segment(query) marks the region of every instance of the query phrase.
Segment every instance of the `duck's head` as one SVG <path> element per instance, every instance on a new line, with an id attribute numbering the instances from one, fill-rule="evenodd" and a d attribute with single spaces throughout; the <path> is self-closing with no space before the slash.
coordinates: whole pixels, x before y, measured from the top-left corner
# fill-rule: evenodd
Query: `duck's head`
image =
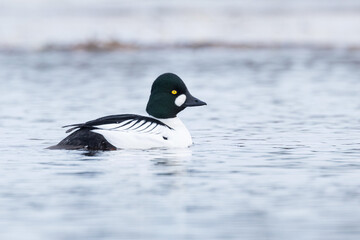
<path id="1" fill-rule="evenodd" d="M 171 118 L 176 117 L 179 112 L 183 110 L 187 107 L 199 106 L 206 105 L 206 103 L 196 98 L 191 95 L 183 81 L 176 75 L 171 73 L 164 73 L 157 78 L 154 82 L 152 86 L 151 93 L 146 109 L 147 113 L 157 118 Z"/>

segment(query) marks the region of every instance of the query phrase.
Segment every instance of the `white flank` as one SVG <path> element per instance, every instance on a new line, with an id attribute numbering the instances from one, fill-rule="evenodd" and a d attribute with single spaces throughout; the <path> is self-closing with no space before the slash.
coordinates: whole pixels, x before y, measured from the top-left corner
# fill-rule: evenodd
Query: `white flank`
<path id="1" fill-rule="evenodd" d="M 175 100 L 175 104 L 179 107 L 183 105 L 186 100 L 186 95 L 184 94 L 182 94 L 178 96 Z"/>
<path id="2" fill-rule="evenodd" d="M 192 140 L 191 136 L 189 132 L 185 126 L 179 118 L 175 117 L 170 119 L 158 119 L 170 127 L 172 128 L 170 130 L 167 126 L 157 125 L 153 130 L 152 128 L 157 124 L 153 123 L 154 124 L 148 127 L 151 131 L 147 132 L 147 129 L 143 131 L 139 131 L 139 129 L 144 129 L 142 125 L 141 128 L 135 129 L 136 125 L 129 129 L 123 127 L 113 128 L 117 124 L 112 124 L 111 128 L 103 127 L 99 129 L 95 129 L 90 131 L 96 132 L 104 136 L 107 141 L 119 149 L 138 149 L 161 148 L 163 147 L 168 148 L 184 148 L 188 147 L 192 144 Z M 130 123 L 128 126 L 132 124 Z M 144 125 L 148 125 L 147 123 Z"/>

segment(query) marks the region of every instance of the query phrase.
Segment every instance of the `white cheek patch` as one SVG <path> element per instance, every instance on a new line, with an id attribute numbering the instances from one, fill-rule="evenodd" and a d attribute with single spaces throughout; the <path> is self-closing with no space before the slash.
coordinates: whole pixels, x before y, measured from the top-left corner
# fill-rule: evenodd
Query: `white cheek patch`
<path id="1" fill-rule="evenodd" d="M 181 106 L 185 103 L 186 99 L 186 95 L 184 94 L 179 95 L 175 100 L 175 104 L 179 107 Z"/>

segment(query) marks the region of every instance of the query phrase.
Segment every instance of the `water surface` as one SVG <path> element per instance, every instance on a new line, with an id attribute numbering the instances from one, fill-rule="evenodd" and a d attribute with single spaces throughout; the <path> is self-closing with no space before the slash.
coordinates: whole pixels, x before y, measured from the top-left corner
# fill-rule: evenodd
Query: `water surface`
<path id="1" fill-rule="evenodd" d="M 360 51 L 305 49 L 200 49 L 196 50 L 173 50 L 106 52 L 1 52 L 0 57 L 0 104 L 0 144 L 0 239 L 8 239 L 158 239 L 359 239 L 360 235 L 360 123 L 359 119 L 360 103 Z M 44 148 L 56 143 L 66 136 L 62 125 L 82 122 L 110 114 L 131 113 L 143 114 L 153 79 L 163 72 L 176 72 L 187 84 L 192 94 L 208 103 L 206 107 L 186 109 L 180 115 L 192 134 L 195 143 L 191 148 L 172 150 L 160 149 L 143 151 L 133 150 L 91 153 L 80 151 L 51 151 Z"/>

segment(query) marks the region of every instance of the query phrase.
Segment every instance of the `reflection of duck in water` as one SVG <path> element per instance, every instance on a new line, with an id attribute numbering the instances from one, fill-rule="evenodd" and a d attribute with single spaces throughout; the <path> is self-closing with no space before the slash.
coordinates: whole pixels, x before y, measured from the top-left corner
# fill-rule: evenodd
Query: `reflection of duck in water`
<path id="1" fill-rule="evenodd" d="M 146 110 L 151 117 L 130 114 L 114 115 L 104 117 L 84 123 L 65 126 L 66 127 L 72 127 L 67 132 L 75 131 L 56 145 L 48 148 L 51 149 L 69 149 L 110 150 L 123 149 L 127 148 L 138 149 L 145 149 L 162 147 L 173 148 L 189 147 L 192 143 L 192 139 L 190 133 L 182 122 L 176 115 L 187 107 L 207 105 L 206 103 L 199 100 L 191 95 L 183 81 L 177 75 L 170 73 L 166 73 L 159 76 L 154 82 L 152 86 L 151 93 Z"/>

